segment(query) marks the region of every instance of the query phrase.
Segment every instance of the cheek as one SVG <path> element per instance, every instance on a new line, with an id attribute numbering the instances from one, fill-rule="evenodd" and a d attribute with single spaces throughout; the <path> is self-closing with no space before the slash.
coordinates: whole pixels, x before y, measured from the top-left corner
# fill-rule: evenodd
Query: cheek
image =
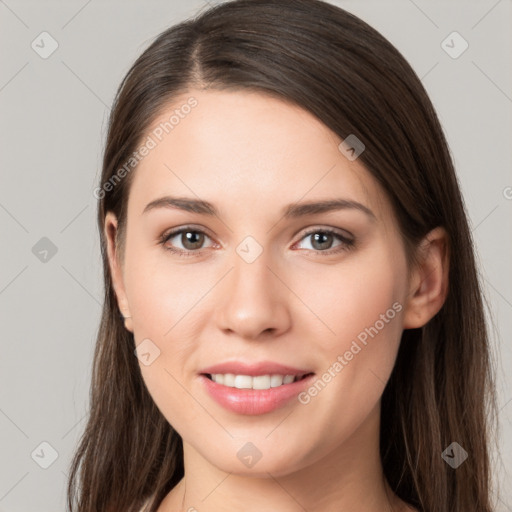
<path id="1" fill-rule="evenodd" d="M 400 311 L 404 308 L 401 303 L 406 284 L 405 279 L 405 258 L 382 244 L 375 244 L 371 250 L 356 253 L 339 264 L 331 267 L 312 266 L 293 281 L 291 286 L 314 315 L 303 315 L 299 322 L 304 322 L 303 328 L 317 333 L 311 338 L 319 349 L 331 355 L 342 353 L 350 348 L 352 341 L 358 339 L 363 343 L 367 339 L 371 339 L 371 333 L 380 340 L 379 346 L 385 345 L 389 339 L 393 344 L 401 331 Z"/>
<path id="2" fill-rule="evenodd" d="M 168 422 L 180 433 L 189 430 L 200 413 L 191 403 L 191 397 L 185 390 L 191 385 L 184 377 L 194 371 L 196 362 L 195 355 L 200 337 L 193 321 L 194 317 L 201 313 L 202 304 L 199 300 L 205 292 L 195 279 L 192 283 L 184 273 L 166 266 L 145 263 L 131 266 L 126 286 L 133 321 L 135 344 L 147 343 L 147 339 L 152 340 L 150 346 L 157 356 L 148 366 L 139 357 L 139 365 L 144 382 L 154 402 Z"/>
<path id="3" fill-rule="evenodd" d="M 382 246 L 352 259 L 328 274 L 320 272 L 307 281 L 317 283 L 316 292 L 308 294 L 308 304 L 323 322 L 310 322 L 310 336 L 320 357 L 321 370 L 314 389 L 308 390 L 303 402 L 310 400 L 321 408 L 322 398 L 314 398 L 323 394 L 326 403 L 336 403 L 346 411 L 360 411 L 351 418 L 356 422 L 363 418 L 375 405 L 382 393 L 394 365 L 402 331 L 403 292 L 405 288 L 405 259 Z M 306 297 L 306 288 L 302 287 L 302 297 Z"/>
<path id="4" fill-rule="evenodd" d="M 163 351 L 160 356 L 149 366 L 141 365 L 141 373 L 146 387 L 154 403 L 168 422 L 179 434 L 185 440 L 201 439 L 206 429 L 210 432 L 216 432 L 217 425 L 210 416 L 206 414 L 192 391 L 177 368 L 171 366 L 168 352 Z"/>
<path id="5" fill-rule="evenodd" d="M 173 404 L 172 409 L 178 409 L 188 403 L 180 383 L 188 387 L 189 383 L 184 381 L 183 375 L 193 375 L 197 370 L 197 355 L 202 326 L 197 319 L 206 317 L 204 309 L 208 303 L 203 298 L 215 276 L 193 270 L 193 265 L 182 266 L 170 263 L 163 253 L 151 259 L 152 255 L 131 260 L 126 266 L 126 289 L 133 321 L 135 344 L 149 343 L 145 340 L 151 340 L 151 346 L 157 356 L 149 366 L 139 363 L 144 380 L 157 405 L 164 404 Z"/>
<path id="6" fill-rule="evenodd" d="M 165 254 L 163 249 L 155 248 L 147 255 L 131 261 L 126 267 L 126 291 L 134 323 L 136 334 L 147 337 L 151 335 L 162 341 L 173 337 L 175 330 L 179 329 L 182 322 L 189 323 L 189 314 L 197 314 L 196 310 L 199 300 L 207 288 L 208 278 L 190 270 L 191 266 L 182 266 L 172 262 Z"/>

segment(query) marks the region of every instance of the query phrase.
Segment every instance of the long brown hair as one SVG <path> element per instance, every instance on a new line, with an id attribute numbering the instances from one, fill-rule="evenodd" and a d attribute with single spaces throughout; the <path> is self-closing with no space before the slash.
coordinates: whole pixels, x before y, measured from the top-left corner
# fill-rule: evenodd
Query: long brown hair
<path id="1" fill-rule="evenodd" d="M 263 92 L 306 108 L 342 139 L 354 133 L 367 147 L 358 158 L 385 189 L 396 214 L 410 262 L 418 242 L 434 227 L 445 226 L 451 250 L 448 295 L 442 309 L 423 328 L 404 330 L 396 363 L 382 397 L 380 450 L 385 476 L 397 496 L 424 512 L 491 512 L 490 444 L 497 410 L 492 363 L 482 297 L 467 216 L 446 140 L 432 104 L 417 75 L 395 47 L 370 26 L 345 10 L 318 0 L 239 0 L 218 5 L 162 32 L 135 62 L 119 87 L 109 123 L 101 178 L 97 218 L 101 243 L 105 288 L 104 305 L 94 356 L 89 419 L 71 465 L 67 498 L 69 510 L 79 512 L 138 511 L 147 500 L 153 512 L 184 474 L 182 440 L 155 405 L 144 384 L 134 352 L 134 337 L 125 328 L 117 306 L 108 263 L 104 226 L 106 212 L 113 211 L 119 220 L 119 244 L 123 248 L 127 200 L 135 169 L 113 182 L 147 133 L 149 125 L 170 100 L 193 89 L 243 89 Z M 454 470 L 440 455 L 454 441 L 469 454 L 467 460 Z"/>

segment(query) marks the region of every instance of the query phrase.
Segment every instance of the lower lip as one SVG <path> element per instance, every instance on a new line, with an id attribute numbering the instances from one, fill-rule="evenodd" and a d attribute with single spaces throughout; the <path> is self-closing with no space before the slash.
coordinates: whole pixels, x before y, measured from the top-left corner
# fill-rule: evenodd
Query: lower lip
<path id="1" fill-rule="evenodd" d="M 252 415 L 257 415 L 271 412 L 283 406 L 298 395 L 304 388 L 308 386 L 314 375 L 314 373 L 300 380 L 295 382 L 264 390 L 244 389 L 240 389 L 219 384 L 213 381 L 204 375 L 200 375 L 200 379 L 205 387 L 210 396 L 226 409 L 239 414 Z"/>

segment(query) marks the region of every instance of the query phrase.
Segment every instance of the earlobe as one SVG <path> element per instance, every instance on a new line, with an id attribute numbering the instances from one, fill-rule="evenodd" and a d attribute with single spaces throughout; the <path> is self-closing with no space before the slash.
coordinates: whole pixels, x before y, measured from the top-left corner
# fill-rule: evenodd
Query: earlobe
<path id="1" fill-rule="evenodd" d="M 129 331 L 133 333 L 133 324 L 124 285 L 123 275 L 121 265 L 118 256 L 116 241 L 116 237 L 118 224 L 116 216 L 111 212 L 107 212 L 105 217 L 104 230 L 105 238 L 107 246 L 107 251 L 113 286 L 120 312 L 124 319 L 125 328 Z"/>
<path id="2" fill-rule="evenodd" d="M 404 329 L 418 328 L 423 326 L 440 311 L 445 301 L 448 293 L 449 279 L 449 267 L 450 257 L 448 236 L 445 229 L 441 227 L 437 227 L 428 233 L 418 247 L 418 264 L 411 274 L 409 293 L 405 301 L 406 305 L 403 319 Z"/>

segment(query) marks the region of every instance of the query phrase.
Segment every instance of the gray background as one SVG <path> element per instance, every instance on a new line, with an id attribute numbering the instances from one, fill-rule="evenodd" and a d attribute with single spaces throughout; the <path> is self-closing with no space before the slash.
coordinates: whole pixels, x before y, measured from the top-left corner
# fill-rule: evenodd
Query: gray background
<path id="1" fill-rule="evenodd" d="M 204 1 L 38 1 L 0 0 L 0 45 L 3 60 L 0 72 L 1 139 L 0 232 L 2 243 L 0 277 L 1 352 L 0 357 L 0 510 L 14 512 L 64 510 L 66 475 L 71 457 L 83 427 L 87 409 L 92 356 L 101 309 L 102 285 L 99 239 L 96 230 L 96 202 L 92 192 L 98 180 L 107 119 L 114 92 L 132 62 L 160 31 L 207 6 Z M 492 465 L 502 489 L 497 511 L 512 511 L 512 376 L 511 323 L 512 313 L 512 182 L 510 144 L 512 132 L 511 0 L 433 2 L 425 0 L 377 1 L 338 1 L 334 3 L 361 17 L 390 40 L 406 57 L 422 80 L 438 112 L 452 152 L 467 205 L 486 292 L 498 378 L 501 433 L 498 446 L 502 461 Z M 469 43 L 469 48 L 455 60 L 445 52 L 440 43 L 455 30 Z M 58 42 L 58 49 L 45 60 L 31 48 L 32 40 L 49 50 L 51 41 L 38 36 L 45 30 Z M 52 462 L 52 450 L 39 444 L 47 441 L 59 456 L 46 470 L 40 466 Z"/>

